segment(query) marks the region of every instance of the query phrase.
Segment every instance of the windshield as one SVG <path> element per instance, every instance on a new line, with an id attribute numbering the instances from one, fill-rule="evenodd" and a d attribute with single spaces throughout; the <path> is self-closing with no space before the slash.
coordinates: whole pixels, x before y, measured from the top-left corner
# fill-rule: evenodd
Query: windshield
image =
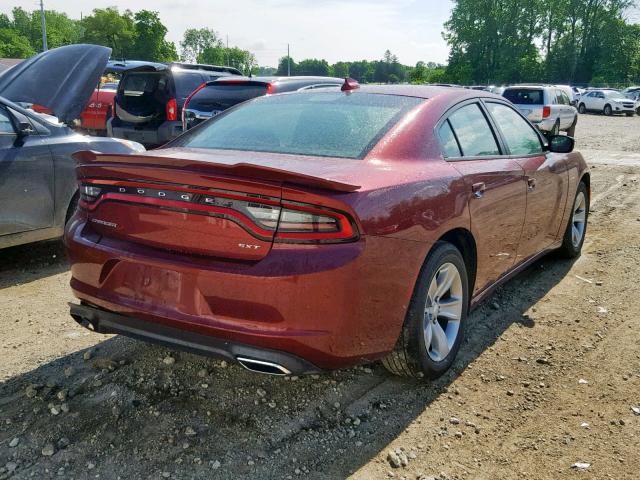
<path id="1" fill-rule="evenodd" d="M 355 159 L 362 158 L 397 121 L 410 109 L 422 102 L 422 98 L 360 93 L 346 94 L 339 92 L 299 93 L 260 97 L 235 109 L 229 110 L 203 126 L 180 138 L 173 145 L 197 148 L 238 150 L 349 158 Z"/>

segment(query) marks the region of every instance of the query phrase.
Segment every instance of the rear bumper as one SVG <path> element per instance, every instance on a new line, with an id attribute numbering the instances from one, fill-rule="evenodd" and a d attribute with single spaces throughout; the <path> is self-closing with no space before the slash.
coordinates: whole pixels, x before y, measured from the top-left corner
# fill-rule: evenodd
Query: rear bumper
<path id="1" fill-rule="evenodd" d="M 393 349 L 405 317 L 420 266 L 429 246 L 421 243 L 389 238 L 367 237 L 353 243 L 330 245 L 297 245 L 275 244 L 264 259 L 252 263 L 184 255 L 117 239 L 87 235 L 84 220 L 77 213 L 68 226 L 65 238 L 72 274 L 71 286 L 76 297 L 85 303 L 113 313 L 205 337 L 211 337 L 213 342 L 228 342 L 286 354 L 301 359 L 322 370 L 342 368 L 378 359 Z"/>
<path id="2" fill-rule="evenodd" d="M 121 125 L 112 118 L 107 123 L 107 128 L 108 136 L 112 137 L 121 138 L 138 142 L 146 146 L 152 146 L 161 145 L 175 138 L 183 132 L 181 121 L 166 121 L 157 127 L 152 128 L 148 127 L 137 127 L 130 125 Z"/>
<path id="3" fill-rule="evenodd" d="M 198 354 L 222 358 L 239 363 L 249 370 L 278 375 L 294 374 L 298 375 L 316 373 L 322 371 L 313 364 L 293 355 L 278 351 L 250 346 L 224 340 L 214 337 L 171 327 L 118 314 L 95 307 L 84 305 L 70 304 L 70 314 L 78 323 L 95 332 L 103 334 L 118 334 Z"/>

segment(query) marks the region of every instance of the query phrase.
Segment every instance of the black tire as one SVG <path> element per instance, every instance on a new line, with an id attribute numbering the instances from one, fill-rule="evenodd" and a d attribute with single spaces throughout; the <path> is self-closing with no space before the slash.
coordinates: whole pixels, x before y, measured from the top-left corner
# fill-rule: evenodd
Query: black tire
<path id="1" fill-rule="evenodd" d="M 562 245 L 559 250 L 559 253 L 566 258 L 576 258 L 580 256 L 586 235 L 588 223 L 589 209 L 589 197 L 588 190 L 585 183 L 582 180 L 579 184 L 573 201 L 569 219 L 565 231 Z M 581 239 L 576 243 L 573 238 L 574 218 L 574 214 L 576 210 L 578 198 L 580 195 L 584 195 L 584 226 L 581 232 Z"/>
<path id="2" fill-rule="evenodd" d="M 612 107 L 608 104 L 604 106 L 603 112 L 605 116 L 611 116 L 613 113 Z"/>
<path id="3" fill-rule="evenodd" d="M 581 114 L 585 114 L 586 112 L 586 107 L 582 102 L 580 105 L 579 103 L 578 112 Z"/>
<path id="4" fill-rule="evenodd" d="M 455 358 L 463 340 L 469 305 L 469 292 L 468 277 L 463 257 L 457 248 L 448 242 L 438 242 L 428 256 L 420 272 L 400 335 L 398 339 L 394 350 L 387 357 L 382 360 L 383 365 L 392 373 L 398 375 L 419 378 L 435 379 L 442 375 L 449 369 Z M 430 348 L 426 343 L 424 331 L 425 313 L 427 302 L 427 292 L 436 274 L 447 264 L 451 264 L 456 268 L 460 278 L 461 296 L 461 308 L 460 319 L 456 337 L 447 354 L 442 360 L 436 361 L 431 357 Z M 435 321 L 448 324 L 446 320 L 439 317 Z"/>
<path id="5" fill-rule="evenodd" d="M 578 120 L 578 117 L 577 114 L 572 124 L 567 131 L 567 135 L 571 137 L 575 137 L 575 132 Z"/>
<path id="6" fill-rule="evenodd" d="M 78 201 L 79 197 L 78 193 L 75 193 L 70 202 L 66 213 L 65 220 L 65 227 L 77 209 L 78 205 Z"/>

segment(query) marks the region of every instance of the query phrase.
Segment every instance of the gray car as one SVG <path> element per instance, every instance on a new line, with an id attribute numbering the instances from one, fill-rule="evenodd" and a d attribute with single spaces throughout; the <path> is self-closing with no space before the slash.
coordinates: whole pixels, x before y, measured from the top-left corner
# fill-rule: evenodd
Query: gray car
<path id="1" fill-rule="evenodd" d="M 556 135 L 565 130 L 569 136 L 574 136 L 578 118 L 578 110 L 572 105 L 572 101 L 564 90 L 555 86 L 537 85 L 519 85 L 506 88 L 502 95 L 513 103 L 530 122 L 537 126 L 541 132 Z"/>
<path id="2" fill-rule="evenodd" d="M 140 144 L 123 140 L 80 135 L 65 125 L 77 118 L 89 99 L 110 56 L 110 49 L 92 45 L 74 45 L 50 50 L 25 61 L 0 75 L 0 248 L 42 240 L 52 239 L 62 236 L 65 223 L 75 209 L 77 198 L 77 183 L 74 170 L 75 162 L 70 156 L 76 151 L 87 150 L 118 154 L 145 150 Z M 37 113 L 20 105 L 27 103 L 45 106 L 53 112 L 55 117 Z"/>

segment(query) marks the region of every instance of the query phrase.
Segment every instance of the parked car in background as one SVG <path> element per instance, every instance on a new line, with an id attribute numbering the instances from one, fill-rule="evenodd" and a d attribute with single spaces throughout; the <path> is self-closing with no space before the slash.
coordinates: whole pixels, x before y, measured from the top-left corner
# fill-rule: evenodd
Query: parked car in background
<path id="1" fill-rule="evenodd" d="M 591 182 L 583 156 L 572 152 L 574 139 L 565 135 L 545 138 L 505 98 L 475 90 L 405 85 L 373 85 L 360 88 L 350 80 L 339 90 L 326 88 L 258 97 L 211 119 L 155 151 L 122 156 L 82 152 L 75 155 L 82 194 L 80 208 L 67 227 L 65 241 L 72 271 L 71 288 L 81 304 L 71 305 L 72 317 L 98 333 L 117 333 L 233 360 L 251 371 L 281 375 L 295 375 L 345 367 L 378 359 L 393 373 L 424 378 L 437 378 L 451 366 L 463 341 L 468 312 L 505 279 L 556 248 L 569 257 L 579 256 L 586 233 Z"/>
<path id="2" fill-rule="evenodd" d="M 113 102 L 116 94 L 118 83 L 101 84 L 93 93 L 87 105 L 80 115 L 80 128 L 92 134 L 103 135 L 107 135 L 107 121 L 112 115 Z"/>
<path id="3" fill-rule="evenodd" d="M 572 106 L 577 107 L 577 98 L 574 91 L 573 87 L 572 87 L 568 85 L 554 85 L 556 89 L 562 90 L 568 97 Z"/>
<path id="4" fill-rule="evenodd" d="M 637 107 L 634 100 L 628 98 L 618 91 L 600 89 L 602 90 L 593 90 L 588 92 L 581 96 L 578 109 L 580 113 L 585 113 L 589 111 L 594 112 L 600 112 L 608 116 L 615 114 L 625 114 L 628 116 L 634 116 Z"/>
<path id="5" fill-rule="evenodd" d="M 489 90 L 490 92 L 495 94 L 498 95 L 502 95 L 506 87 L 504 86 L 491 86 Z"/>
<path id="6" fill-rule="evenodd" d="M 571 104 L 571 100 L 564 90 L 553 86 L 535 85 L 520 85 L 506 88 L 502 95 L 511 102 L 541 131 L 553 135 L 557 135 L 562 131 L 566 131 L 569 136 L 574 136 L 578 118 L 578 111 Z"/>
<path id="7" fill-rule="evenodd" d="M 640 86 L 632 86 L 622 90 L 622 92 L 625 96 L 626 95 L 631 93 L 640 92 Z"/>
<path id="8" fill-rule="evenodd" d="M 191 64 L 163 64 L 148 62 L 137 62 L 124 68 L 114 100 L 113 116 L 106 122 L 109 136 L 133 140 L 150 147 L 163 144 L 179 135 L 183 131 L 181 117 L 184 101 L 202 83 L 221 77 L 234 76 L 242 76 L 236 68 L 207 65 Z"/>
<path id="9" fill-rule="evenodd" d="M 78 197 L 74 161 L 71 155 L 80 149 L 117 154 L 124 154 L 145 151 L 141 145 L 124 140 L 93 137 L 78 134 L 59 121 L 70 122 L 76 119 L 89 98 L 103 71 L 111 50 L 107 48 L 91 45 L 74 45 L 50 50 L 26 60 L 0 76 L 0 248 L 60 237 L 65 223 L 75 211 Z M 56 117 L 21 107 L 17 102 L 41 105 Z"/>
<path id="10" fill-rule="evenodd" d="M 636 114 L 640 116 L 640 90 L 635 90 L 625 94 L 625 97 L 635 102 L 635 106 Z"/>
<path id="11" fill-rule="evenodd" d="M 312 76 L 295 76 L 293 77 L 265 77 L 223 78 L 200 85 L 186 100 L 182 112 L 183 127 L 185 131 L 235 105 L 255 97 L 271 94 L 326 87 L 339 87 L 344 83 L 344 79 L 332 77 Z"/>

